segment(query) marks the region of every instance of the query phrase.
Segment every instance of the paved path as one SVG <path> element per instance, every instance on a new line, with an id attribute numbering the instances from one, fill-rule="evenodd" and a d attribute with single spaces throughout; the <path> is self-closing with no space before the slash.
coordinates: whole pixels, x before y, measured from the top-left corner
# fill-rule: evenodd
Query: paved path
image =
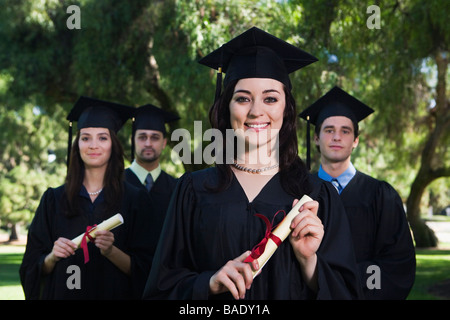
<path id="1" fill-rule="evenodd" d="M 450 244 L 450 222 L 444 221 L 438 222 L 434 222 L 428 221 L 427 224 L 435 233 L 440 243 L 445 243 Z"/>

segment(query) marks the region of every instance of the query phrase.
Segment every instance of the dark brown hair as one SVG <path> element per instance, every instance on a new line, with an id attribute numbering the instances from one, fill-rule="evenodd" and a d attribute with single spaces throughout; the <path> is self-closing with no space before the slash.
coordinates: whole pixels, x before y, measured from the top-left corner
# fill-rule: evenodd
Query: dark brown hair
<path id="1" fill-rule="evenodd" d="M 115 132 L 111 130 L 109 130 L 112 143 L 111 154 L 104 177 L 105 213 L 114 212 L 119 210 L 123 194 L 124 168 L 124 150 Z M 65 214 L 69 217 L 74 216 L 79 214 L 78 198 L 84 177 L 85 166 L 80 154 L 79 146 L 80 132 L 78 131 L 77 136 L 72 147 L 68 171 L 65 181 L 65 204 Z"/>
<path id="2" fill-rule="evenodd" d="M 279 153 L 281 183 L 284 190 L 288 193 L 295 197 L 299 197 L 310 192 L 310 187 L 308 177 L 308 171 L 305 164 L 298 156 L 297 125 L 297 119 L 296 104 L 291 92 L 284 85 L 284 90 L 286 98 L 286 104 L 283 117 L 283 123 L 279 135 Z M 219 172 L 219 184 L 212 190 L 221 191 L 229 187 L 232 181 L 233 177 L 230 165 L 226 164 L 226 130 L 231 128 L 229 104 L 233 95 L 235 86 L 239 80 L 237 80 L 230 83 L 224 90 L 220 97 L 211 108 L 209 112 L 209 118 L 212 128 L 217 128 L 222 132 L 224 144 L 223 145 L 223 161 L 216 164 Z"/>

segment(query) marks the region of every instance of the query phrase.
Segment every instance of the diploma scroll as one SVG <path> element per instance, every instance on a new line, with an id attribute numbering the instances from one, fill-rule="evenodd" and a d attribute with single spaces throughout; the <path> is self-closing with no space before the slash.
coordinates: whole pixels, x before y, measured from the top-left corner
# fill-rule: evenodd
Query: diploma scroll
<path id="1" fill-rule="evenodd" d="M 291 226 L 292 221 L 299 213 L 299 208 L 305 203 L 309 201 L 313 201 L 308 195 L 304 195 L 296 204 L 278 225 L 272 233 L 274 235 L 279 238 L 281 242 L 285 240 L 289 235 L 291 231 L 290 224 Z M 259 269 L 253 272 L 253 279 L 259 273 L 274 253 L 279 246 L 270 238 L 269 238 L 263 253 L 257 258 L 258 263 L 260 267 Z"/>
<path id="2" fill-rule="evenodd" d="M 107 230 L 111 230 L 116 227 L 122 224 L 123 224 L 124 220 L 121 214 L 117 212 L 117 214 L 113 216 L 94 227 L 90 229 L 88 233 L 91 238 L 95 238 L 95 232 L 98 231 Z M 77 244 L 77 248 L 81 246 L 80 245 L 83 239 L 83 237 L 86 237 L 86 242 L 90 241 L 88 236 L 87 238 L 86 233 L 82 233 L 77 237 L 72 240 L 73 242 Z"/>

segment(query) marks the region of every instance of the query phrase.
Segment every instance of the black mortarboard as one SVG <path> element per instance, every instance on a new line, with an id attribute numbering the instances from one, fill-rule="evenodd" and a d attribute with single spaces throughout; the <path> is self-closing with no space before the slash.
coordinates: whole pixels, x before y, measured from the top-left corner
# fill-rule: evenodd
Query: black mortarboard
<path id="1" fill-rule="evenodd" d="M 115 103 L 82 96 L 77 100 L 66 119 L 70 121 L 69 128 L 68 157 L 66 162 L 69 162 L 72 142 L 72 122 L 77 121 L 77 130 L 90 127 L 98 127 L 107 128 L 117 133 L 125 123 L 132 115 L 133 108 L 131 107 Z"/>
<path id="2" fill-rule="evenodd" d="M 365 118 L 375 111 L 362 102 L 346 92 L 337 86 L 336 86 L 329 91 L 299 114 L 299 116 L 307 121 L 307 162 L 308 168 L 310 167 L 309 132 L 309 123 L 316 125 L 320 125 L 326 118 L 334 116 L 344 116 L 348 118 L 353 122 L 356 128 L 357 123 Z"/>
<path id="3" fill-rule="evenodd" d="M 180 119 L 180 117 L 173 113 L 169 112 L 150 104 L 148 104 L 139 107 L 134 110 L 133 117 L 134 118 L 133 122 L 132 137 L 131 135 L 132 161 L 134 158 L 134 135 L 136 131 L 140 129 L 145 130 L 154 130 L 162 132 L 165 137 L 166 133 L 166 129 L 165 124 L 169 122 L 175 121 Z"/>
<path id="4" fill-rule="evenodd" d="M 139 129 L 154 130 L 161 131 L 165 136 L 166 132 L 165 123 L 178 120 L 181 118 L 174 113 L 168 112 L 151 104 L 147 104 L 135 109 L 134 116 L 134 131 Z"/>
<path id="5" fill-rule="evenodd" d="M 365 118 L 375 111 L 362 102 L 349 94 L 337 86 L 336 86 L 299 114 L 300 117 L 306 120 L 309 115 L 309 121 L 314 125 L 320 124 L 327 118 L 333 116 L 344 116 L 349 118 L 355 123 L 357 123 Z"/>
<path id="6" fill-rule="evenodd" d="M 231 81 L 247 78 L 269 78 L 277 80 L 285 84 L 287 88 L 291 89 L 289 74 L 318 60 L 318 59 L 306 52 L 270 34 L 255 27 L 253 27 L 223 45 L 200 60 L 199 63 L 219 71 L 216 86 L 216 100 L 220 96 L 221 90 L 221 73 L 225 72 L 224 87 Z"/>

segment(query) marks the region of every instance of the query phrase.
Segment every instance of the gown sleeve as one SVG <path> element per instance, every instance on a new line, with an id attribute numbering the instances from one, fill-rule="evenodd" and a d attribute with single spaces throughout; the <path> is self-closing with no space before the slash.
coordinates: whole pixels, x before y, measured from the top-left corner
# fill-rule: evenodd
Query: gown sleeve
<path id="1" fill-rule="evenodd" d="M 40 297 L 41 282 L 45 276 L 40 275 L 45 257 L 53 249 L 53 242 L 51 238 L 51 231 L 49 213 L 54 212 L 55 204 L 54 190 L 50 188 L 43 194 L 28 232 L 26 250 L 19 271 L 20 278 L 26 299 L 29 300 L 39 299 Z"/>
<path id="2" fill-rule="evenodd" d="M 175 190 L 168 208 L 166 218 L 157 247 L 149 277 L 144 292 L 143 299 L 207 299 L 209 291 L 209 280 L 215 271 L 199 273 L 195 272 L 195 262 L 193 256 L 193 250 L 190 232 L 192 224 L 190 220 L 196 204 L 195 192 L 193 186 L 191 173 L 185 173 L 180 179 Z"/>
<path id="3" fill-rule="evenodd" d="M 150 199 L 144 191 L 133 187 L 134 191 L 128 195 L 131 205 L 131 209 L 127 216 L 130 221 L 130 229 L 128 233 L 126 242 L 128 249 L 124 250 L 130 257 L 131 262 L 130 273 L 130 281 L 133 299 L 139 299 L 141 298 L 150 269 L 155 248 L 155 244 L 152 238 L 148 235 L 152 233 L 152 222 L 154 219 L 154 213 L 152 203 Z"/>
<path id="4" fill-rule="evenodd" d="M 330 183 L 322 182 L 319 193 L 315 198 L 319 203 L 319 210 L 318 215 L 324 225 L 325 233 L 318 251 L 317 252 L 317 260 L 318 290 L 316 298 L 320 300 L 339 299 L 357 299 L 361 298 L 361 292 L 355 255 L 347 216 L 338 195 Z"/>
<path id="5" fill-rule="evenodd" d="M 381 182 L 378 190 L 374 190 L 376 194 L 374 211 L 379 213 L 377 229 L 372 260 L 359 262 L 359 270 L 362 277 L 362 285 L 366 299 L 406 299 L 414 283 L 416 263 L 414 246 L 402 202 L 400 197 L 393 187 L 385 182 Z M 366 282 L 370 282 L 371 273 L 367 271 L 370 265 L 378 266 L 380 271 L 380 288 L 368 286 Z"/>

